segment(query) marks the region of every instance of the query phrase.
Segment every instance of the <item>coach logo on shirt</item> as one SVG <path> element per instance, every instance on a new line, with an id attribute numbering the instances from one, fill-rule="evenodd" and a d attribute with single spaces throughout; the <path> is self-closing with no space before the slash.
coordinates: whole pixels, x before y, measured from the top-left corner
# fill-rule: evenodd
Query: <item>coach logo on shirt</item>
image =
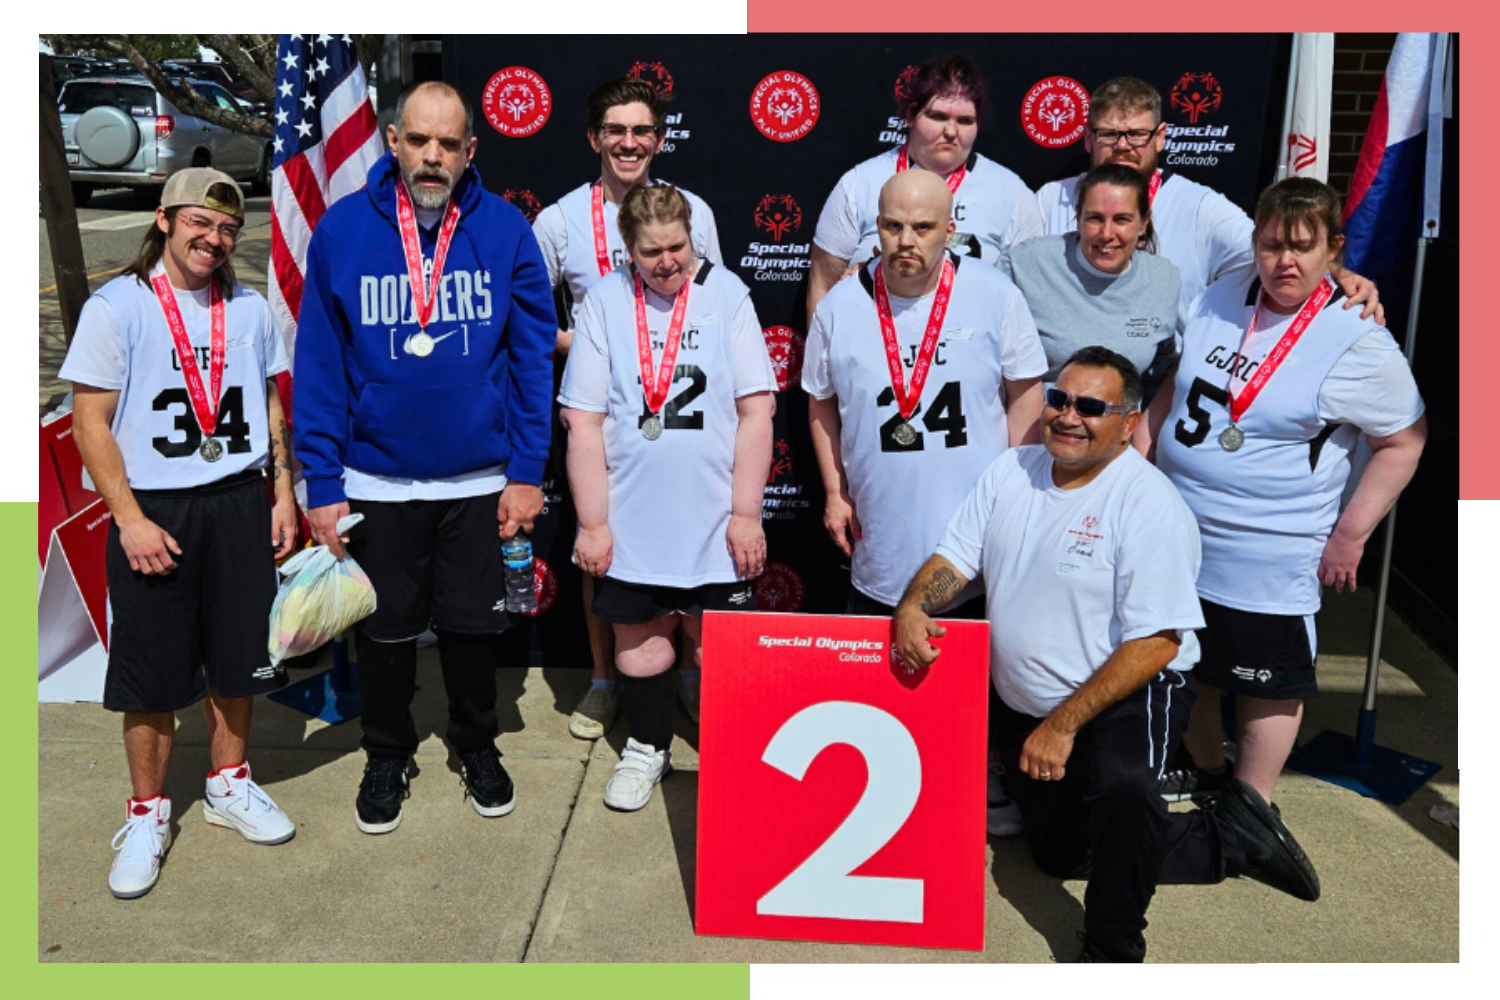
<path id="1" fill-rule="evenodd" d="M 1099 523 L 1099 517 L 1090 515 L 1083 518 L 1080 529 L 1069 529 L 1068 534 L 1074 539 L 1066 553 L 1092 559 L 1094 552 L 1094 543 L 1105 537 L 1095 531 Z"/>

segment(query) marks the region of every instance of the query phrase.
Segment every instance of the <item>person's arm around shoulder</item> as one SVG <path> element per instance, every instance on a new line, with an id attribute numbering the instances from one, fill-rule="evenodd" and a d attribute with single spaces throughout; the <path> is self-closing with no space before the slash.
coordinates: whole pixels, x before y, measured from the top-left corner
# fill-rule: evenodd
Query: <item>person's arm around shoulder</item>
<path id="1" fill-rule="evenodd" d="M 120 396 L 119 390 L 103 389 L 75 381 L 73 420 L 74 438 L 85 467 L 97 491 L 104 499 L 118 528 L 121 544 L 133 571 L 148 575 L 169 574 L 177 565 L 173 557 L 183 552 L 171 535 L 144 515 L 129 486 L 123 457 L 110 428 Z"/>
<path id="2" fill-rule="evenodd" d="M 499 200 L 498 209 L 509 209 L 513 218 L 515 249 L 510 285 L 511 305 L 507 323 L 505 349 L 507 354 L 505 398 L 510 457 L 506 470 L 507 484 L 501 494 L 497 512 L 500 539 L 507 540 L 522 531 L 530 533 L 543 506 L 542 483 L 551 440 L 552 355 L 556 345 L 556 321 L 547 269 L 536 239 L 517 209 Z"/>

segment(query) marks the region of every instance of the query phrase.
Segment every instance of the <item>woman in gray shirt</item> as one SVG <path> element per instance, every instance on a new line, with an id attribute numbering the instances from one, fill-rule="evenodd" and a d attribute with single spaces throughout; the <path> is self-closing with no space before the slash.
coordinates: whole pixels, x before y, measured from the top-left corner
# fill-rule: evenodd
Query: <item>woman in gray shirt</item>
<path id="1" fill-rule="evenodd" d="M 1181 279 L 1176 265 L 1155 254 L 1150 218 L 1152 195 L 1148 180 L 1129 167 L 1111 163 L 1091 170 L 1079 184 L 1078 231 L 1032 239 L 1014 247 L 1002 266 L 1022 292 L 1039 331 L 1050 367 L 1043 380 L 1050 386 L 1068 358 L 1083 346 L 1104 346 L 1130 359 L 1142 373 L 1146 400 L 1150 399 L 1176 360 L 1179 351 L 1177 304 Z"/>

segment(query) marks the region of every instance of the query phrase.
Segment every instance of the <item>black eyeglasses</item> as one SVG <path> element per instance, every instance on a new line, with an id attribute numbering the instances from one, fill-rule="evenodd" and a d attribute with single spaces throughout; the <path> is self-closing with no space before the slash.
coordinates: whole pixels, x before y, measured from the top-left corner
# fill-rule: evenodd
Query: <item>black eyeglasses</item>
<path id="1" fill-rule="evenodd" d="M 1105 147 L 1114 147 L 1122 137 L 1131 148 L 1140 148 L 1149 142 L 1156 133 L 1160 126 L 1149 129 L 1137 129 L 1125 131 L 1109 129 L 1107 130 L 1093 129 L 1092 133 L 1096 143 Z"/>
<path id="2" fill-rule="evenodd" d="M 1131 412 L 1136 408 L 1107 402 L 1096 398 L 1085 396 L 1073 396 L 1062 390 L 1055 388 L 1047 388 L 1044 394 L 1046 405 L 1063 413 L 1072 405 L 1080 417 L 1097 418 L 1110 414 Z"/>
<path id="3" fill-rule="evenodd" d="M 599 128 L 599 133 L 603 136 L 616 140 L 621 139 L 628 133 L 638 140 L 644 141 L 652 139 L 657 135 L 657 127 L 653 125 L 644 125 L 628 126 L 616 123 L 604 123 Z"/>

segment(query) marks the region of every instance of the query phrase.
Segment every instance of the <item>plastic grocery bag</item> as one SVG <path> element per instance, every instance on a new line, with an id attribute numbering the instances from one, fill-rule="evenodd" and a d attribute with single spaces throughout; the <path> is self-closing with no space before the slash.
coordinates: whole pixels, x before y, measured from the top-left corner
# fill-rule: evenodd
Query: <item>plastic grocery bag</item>
<path id="1" fill-rule="evenodd" d="M 286 561 L 279 570 L 283 578 L 270 615 L 269 652 L 273 666 L 287 658 L 313 651 L 374 611 L 377 604 L 375 591 L 367 575 L 348 553 L 340 562 L 324 544 L 304 550 Z M 363 519 L 363 514 L 351 514 L 339 520 L 335 529 L 340 536 Z"/>

